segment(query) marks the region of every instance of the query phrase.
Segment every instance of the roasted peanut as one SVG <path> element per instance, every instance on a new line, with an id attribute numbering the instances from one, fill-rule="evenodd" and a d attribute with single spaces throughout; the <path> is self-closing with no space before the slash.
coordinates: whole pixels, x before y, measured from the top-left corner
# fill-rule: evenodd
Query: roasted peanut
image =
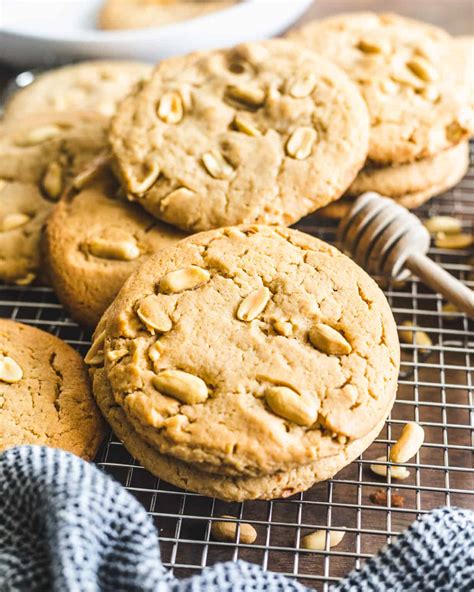
<path id="1" fill-rule="evenodd" d="M 352 352 L 352 348 L 348 341 L 336 330 L 329 326 L 323 323 L 316 323 L 311 329 L 309 333 L 309 338 L 313 346 L 324 353 L 331 355 L 346 355 Z"/>
<path id="2" fill-rule="evenodd" d="M 19 228 L 23 226 L 29 222 L 31 218 L 27 214 L 19 213 L 12 213 L 6 215 L 3 219 L 0 224 L 0 231 L 4 232 Z"/>
<path id="3" fill-rule="evenodd" d="M 213 150 L 202 155 L 202 161 L 204 166 L 208 172 L 213 178 L 218 179 L 227 179 L 233 174 L 234 170 L 232 166 L 225 160 L 221 153 L 216 150 Z"/>
<path id="4" fill-rule="evenodd" d="M 265 400 L 269 407 L 276 415 L 302 426 L 310 426 L 316 421 L 319 409 L 319 401 L 316 397 L 302 396 L 295 391 L 285 386 L 274 386 L 267 389 L 265 393 Z"/>
<path id="5" fill-rule="evenodd" d="M 270 298 L 270 291 L 265 286 L 252 292 L 246 297 L 242 301 L 239 306 L 237 313 L 237 319 L 244 321 L 251 321 L 261 314 L 265 308 Z"/>
<path id="6" fill-rule="evenodd" d="M 18 363 L 12 358 L 8 356 L 0 355 L 0 381 L 5 382 L 11 384 L 18 382 L 22 379 L 23 375 L 22 369 Z"/>
<path id="7" fill-rule="evenodd" d="M 85 363 L 88 365 L 99 365 L 103 363 L 104 359 L 104 345 L 106 333 L 104 330 L 97 335 L 92 344 L 84 359 Z"/>
<path id="8" fill-rule="evenodd" d="M 186 290 L 192 289 L 202 285 L 210 280 L 210 275 L 208 271 L 197 266 L 191 265 L 191 266 L 171 272 L 162 277 L 159 283 L 159 287 L 161 291 L 168 294 L 177 293 Z"/>
<path id="9" fill-rule="evenodd" d="M 326 547 L 327 538 L 329 548 L 335 547 L 341 542 L 345 535 L 345 532 L 341 531 L 333 531 L 319 530 L 304 536 L 301 540 L 301 548 L 309 550 L 318 550 L 323 551 Z"/>
<path id="10" fill-rule="evenodd" d="M 173 397 L 186 404 L 195 404 L 204 402 L 208 398 L 209 394 L 206 383 L 200 378 L 192 374 L 179 370 L 164 370 L 153 378 L 153 383 L 156 389 L 165 394 Z"/>
<path id="11" fill-rule="evenodd" d="M 390 467 L 390 473 L 391 477 L 397 479 L 402 480 L 407 479 L 410 475 L 410 471 L 406 467 L 394 465 Z M 385 465 L 371 464 L 370 467 L 371 471 L 379 476 L 386 477 L 388 473 L 388 467 Z M 387 456 L 383 456 L 376 459 L 378 461 L 387 462 Z"/>
<path id="12" fill-rule="evenodd" d="M 140 303 L 137 309 L 137 315 L 151 334 L 155 334 L 155 332 L 164 333 L 170 331 L 172 327 L 172 321 L 162 308 L 159 298 L 155 295 L 149 295 L 140 301 Z"/>
<path id="13" fill-rule="evenodd" d="M 237 524 L 233 522 L 213 521 L 211 528 L 211 535 L 217 540 L 230 542 L 240 542 L 246 544 L 250 544 L 254 543 L 257 537 L 257 533 L 254 527 L 250 524 L 242 522 L 240 523 L 239 532 L 239 540 L 236 541 L 237 531 Z M 227 515 L 222 515 L 221 518 L 235 519 L 235 517 Z"/>
<path id="14" fill-rule="evenodd" d="M 286 151 L 288 155 L 298 160 L 303 160 L 309 157 L 313 147 L 317 139 L 317 133 L 315 129 L 310 127 L 298 127 L 291 135 L 288 140 L 286 147 Z"/>
<path id="15" fill-rule="evenodd" d="M 418 424 L 414 422 L 408 422 L 403 428 L 399 438 L 395 444 L 391 447 L 390 456 L 390 461 L 397 463 L 402 463 L 406 462 L 418 452 L 424 441 L 424 429 Z"/>

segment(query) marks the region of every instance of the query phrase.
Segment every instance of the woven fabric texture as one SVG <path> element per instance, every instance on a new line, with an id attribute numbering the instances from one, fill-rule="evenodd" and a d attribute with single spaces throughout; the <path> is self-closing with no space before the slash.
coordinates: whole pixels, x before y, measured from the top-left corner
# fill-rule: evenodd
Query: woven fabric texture
<path id="1" fill-rule="evenodd" d="M 56 592 L 228 592 L 302 592 L 310 590 L 297 582 L 242 561 L 218 564 L 187 580 L 176 580 L 161 563 L 158 536 L 152 521 L 138 501 L 118 483 L 97 468 L 66 452 L 43 447 L 25 446 L 11 449 L 0 456 L 0 591 L 5 592 L 32 592 L 48 590 Z M 353 572 L 339 584 L 332 587 L 331 592 L 375 591 L 379 592 L 452 590 L 461 591 L 474 590 L 474 515 L 467 510 L 441 508 L 423 516 L 391 545 L 365 564 L 361 571 Z"/>

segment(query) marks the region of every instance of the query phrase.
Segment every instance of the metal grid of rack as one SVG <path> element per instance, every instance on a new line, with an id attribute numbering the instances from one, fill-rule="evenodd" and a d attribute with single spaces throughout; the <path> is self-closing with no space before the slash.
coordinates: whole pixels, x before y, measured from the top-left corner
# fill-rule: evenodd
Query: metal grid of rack
<path id="1" fill-rule="evenodd" d="M 397 401 L 381 434 L 363 455 L 331 480 L 316 485 L 308 491 L 283 500 L 227 503 L 180 490 L 156 478 L 139 466 L 112 433 L 97 457 L 98 464 L 117 479 L 143 503 L 159 529 L 163 561 L 177 576 L 184 577 L 218 561 L 243 559 L 299 579 L 304 584 L 323 590 L 380 549 L 422 513 L 443 504 L 474 508 L 474 472 L 472 468 L 472 451 L 474 432 L 474 323 L 460 313 L 443 312 L 443 300 L 413 278 L 402 284 L 388 284 L 384 289 L 398 324 L 407 320 L 431 337 L 432 346 L 402 345 L 402 362 Z M 31 324 L 57 335 L 84 353 L 88 348 L 90 336 L 68 317 L 50 288 L 0 286 L 0 316 Z M 426 437 L 424 447 L 408 465 L 410 477 L 402 481 L 391 480 L 390 468 L 386 479 L 370 472 L 371 460 L 386 454 L 407 420 L 415 420 L 425 427 Z M 431 201 L 417 211 L 421 218 L 446 213 L 461 218 L 466 230 L 472 232 L 474 220 L 474 165 L 455 189 Z M 218 542 L 210 538 L 211 523 L 223 514 L 235 516 L 236 522 L 251 522 L 259 534 L 253 545 Z M 473 258 L 469 252 L 433 249 L 429 255 L 472 288 L 474 284 Z M 317 529 L 344 530 L 345 538 L 337 547 L 323 551 L 305 551 L 300 544 L 302 536 Z M 311 216 L 296 226 L 330 242 L 334 241 L 335 225 Z M 375 504 L 370 497 L 377 491 L 379 500 Z"/>

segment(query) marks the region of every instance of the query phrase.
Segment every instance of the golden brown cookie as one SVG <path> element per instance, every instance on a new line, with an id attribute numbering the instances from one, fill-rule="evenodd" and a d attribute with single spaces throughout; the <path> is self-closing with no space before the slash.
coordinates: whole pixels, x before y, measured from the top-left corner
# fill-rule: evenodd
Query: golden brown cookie
<path id="1" fill-rule="evenodd" d="M 38 329 L 5 319 L 0 320 L 0 452 L 12 446 L 28 444 L 44 445 L 63 449 L 89 460 L 94 458 L 105 433 L 103 421 L 92 396 L 86 368 L 80 355 L 68 345 L 56 337 Z"/>
<path id="2" fill-rule="evenodd" d="M 55 206 L 46 226 L 43 244 L 50 280 L 59 299 L 76 320 L 85 325 L 95 326 L 106 309 L 112 301 L 128 276 L 152 253 L 163 247 L 174 243 L 185 237 L 184 233 L 157 221 L 138 206 L 117 197 L 118 183 L 106 172 L 82 189 L 79 193 L 66 197 Z"/>
<path id="3" fill-rule="evenodd" d="M 39 240 L 42 227 L 53 206 L 53 202 L 57 200 L 76 174 L 80 172 L 106 148 L 106 133 L 107 119 L 96 113 L 75 112 L 66 114 L 31 115 L 17 121 L 4 122 L 0 128 L 0 279 L 10 282 L 31 283 L 35 278 L 40 268 Z"/>
<path id="4" fill-rule="evenodd" d="M 42 228 L 53 206 L 52 202 L 45 200 L 37 185 L 30 183 L 0 181 L 0 280 L 21 285 L 26 285 L 35 281 L 40 270 L 40 264 L 39 239 Z M 45 280 L 44 274 L 41 272 L 41 280 Z"/>
<path id="5" fill-rule="evenodd" d="M 151 66 L 142 62 L 103 60 L 101 61 L 86 61 L 47 71 L 39 75 L 32 84 L 18 91 L 10 98 L 5 107 L 4 115 L 6 119 L 21 119 L 26 115 L 42 113 L 63 112 L 81 110 L 98 112 L 105 116 L 110 117 L 115 112 L 117 104 L 127 95 L 135 84 L 150 74 Z"/>
<path id="6" fill-rule="evenodd" d="M 115 167 L 130 198 L 137 201 L 156 217 L 186 230 L 201 230 L 245 222 L 289 224 L 341 196 L 353 180 L 365 161 L 368 137 L 368 120 L 366 108 L 355 86 L 337 67 L 309 51 L 282 39 L 241 45 L 236 48 L 189 55 L 160 62 L 150 79 L 124 101 L 112 123 L 110 135 Z"/>
<path id="7" fill-rule="evenodd" d="M 266 499 L 285 498 L 307 489 L 317 482 L 329 479 L 354 460 L 367 448 L 380 432 L 385 422 L 384 417 L 376 427 L 363 438 L 352 441 L 337 454 L 304 466 L 259 477 L 235 477 L 202 471 L 196 466 L 178 460 L 170 456 L 160 454 L 156 448 L 149 445 L 132 426 L 122 408 L 116 404 L 110 386 L 104 376 L 104 370 L 100 368 L 93 371 L 94 394 L 99 407 L 118 438 L 125 443 L 128 450 L 147 470 L 178 487 L 228 501 L 243 501 L 251 499 Z"/>
<path id="8" fill-rule="evenodd" d="M 298 231 L 260 226 L 223 229 L 195 235 L 150 257 L 128 280 L 96 330 L 94 342 L 86 360 L 94 369 L 104 367 L 98 400 L 109 386 L 130 428 L 157 453 L 191 465 L 200 472 L 238 478 L 276 476 L 293 470 L 298 471 L 332 456 L 340 469 L 351 445 L 358 440 L 368 445 L 391 408 L 395 394 L 399 360 L 399 345 L 394 320 L 382 292 L 364 272 L 334 248 Z M 305 474 L 315 476 L 314 466 Z"/>
<path id="9" fill-rule="evenodd" d="M 377 167 L 369 165 L 362 169 L 346 193 L 353 196 L 369 191 L 374 191 L 390 197 L 410 202 L 409 196 L 423 192 L 428 194 L 432 191 L 444 190 L 456 183 L 466 174 L 469 164 L 469 143 L 464 142 L 428 158 L 402 165 L 396 165 L 389 167 Z"/>
<path id="10" fill-rule="evenodd" d="M 228 0 L 215 0 L 211 1 L 195 0 L 105 0 L 100 12 L 98 23 L 99 28 L 106 30 L 125 29 L 134 29 L 160 26 L 194 18 L 232 6 L 236 1 Z"/>
<path id="11" fill-rule="evenodd" d="M 369 109 L 371 124 L 369 159 L 383 164 L 402 163 L 432 156 L 467 139 L 474 131 L 474 117 L 471 92 L 473 86 L 466 79 L 466 57 L 461 55 L 463 50 L 453 46 L 452 38 L 445 32 L 433 26 L 396 15 L 363 12 L 340 15 L 311 23 L 298 31 L 291 32 L 289 37 L 331 59 L 345 70 L 358 85 Z"/>
<path id="12" fill-rule="evenodd" d="M 375 191 L 381 194 L 392 198 L 398 203 L 410 209 L 418 207 L 433 197 L 453 188 L 465 175 L 469 166 L 469 147 L 467 143 L 462 143 L 435 156 L 408 164 L 388 167 L 378 167 L 368 166 L 362 170 L 343 198 L 330 204 L 318 211 L 318 215 L 328 218 L 338 219 L 345 215 L 352 203 L 354 197 L 369 191 Z"/>

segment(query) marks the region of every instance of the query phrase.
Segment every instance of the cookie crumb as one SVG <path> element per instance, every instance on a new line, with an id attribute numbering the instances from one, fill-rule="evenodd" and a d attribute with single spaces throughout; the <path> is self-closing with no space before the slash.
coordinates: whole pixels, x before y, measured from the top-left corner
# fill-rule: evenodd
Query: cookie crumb
<path id="1" fill-rule="evenodd" d="M 375 504 L 382 506 L 387 506 L 387 490 L 380 489 L 372 493 L 371 493 L 369 497 L 371 501 Z M 403 496 L 394 492 L 391 492 L 391 506 L 399 508 L 404 507 L 404 502 L 405 500 Z"/>

